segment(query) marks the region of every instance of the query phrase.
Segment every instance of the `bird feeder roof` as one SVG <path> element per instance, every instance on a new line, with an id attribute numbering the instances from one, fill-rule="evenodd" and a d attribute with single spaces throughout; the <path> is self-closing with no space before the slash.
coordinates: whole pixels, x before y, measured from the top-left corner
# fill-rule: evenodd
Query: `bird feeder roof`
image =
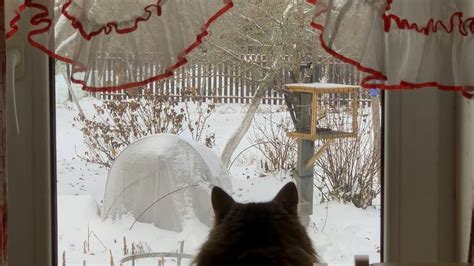
<path id="1" fill-rule="evenodd" d="M 297 92 L 318 93 L 330 93 L 345 92 L 349 92 L 354 91 L 360 88 L 360 86 L 329 83 L 322 83 L 316 82 L 318 83 L 298 83 L 286 84 L 284 85 L 287 90 L 291 92 Z"/>

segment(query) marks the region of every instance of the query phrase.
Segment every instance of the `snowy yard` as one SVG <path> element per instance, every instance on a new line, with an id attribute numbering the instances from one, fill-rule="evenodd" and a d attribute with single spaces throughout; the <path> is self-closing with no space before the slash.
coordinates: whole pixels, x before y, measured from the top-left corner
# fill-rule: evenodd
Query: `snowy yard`
<path id="1" fill-rule="evenodd" d="M 134 218 L 128 214 L 119 219 L 101 221 L 100 212 L 103 201 L 107 177 L 107 170 L 85 162 L 77 156 L 86 150 L 81 132 L 73 126 L 77 110 L 74 104 L 61 100 L 57 105 L 58 210 L 59 238 L 58 259 L 61 266 L 64 259 L 67 265 L 83 265 L 84 260 L 88 265 L 110 265 L 112 257 L 116 266 L 124 255 L 124 246 L 130 254 L 133 244 L 137 250 L 153 252 L 175 252 L 179 247 L 179 242 L 184 241 L 184 253 L 195 254 L 200 245 L 206 238 L 209 228 L 192 216 L 187 220 L 181 233 L 177 233 L 160 229 L 150 224 L 138 223 L 130 230 Z M 354 255 L 368 254 L 372 263 L 380 260 L 380 207 L 377 200 L 376 207 L 370 207 L 364 210 L 357 208 L 351 204 L 344 204 L 334 201 L 321 203 L 319 193 L 315 193 L 315 207 L 308 231 L 321 258 L 331 265 L 353 263 Z M 291 180 L 289 173 L 281 172 L 270 175 L 265 174 L 260 165 L 261 153 L 256 149 L 249 149 L 237 159 L 230 170 L 233 190 L 231 195 L 240 202 L 270 200 L 283 185 Z M 244 106 L 237 104 L 223 104 L 218 106 L 215 113 L 208 122 L 212 130 L 216 135 L 216 144 L 213 149 L 219 155 L 226 141 L 238 125 L 244 113 Z M 267 106 L 262 106 L 255 119 L 261 120 L 272 111 L 276 115 L 283 116 L 287 115 L 284 108 L 276 108 L 272 110 Z M 84 97 L 80 102 L 86 114 L 93 114 L 93 104 L 99 100 Z M 244 138 L 235 154 L 251 145 L 249 138 Z M 137 261 L 137 265 L 157 265 L 157 260 L 149 260 Z M 168 260 L 165 265 L 176 265 L 172 260 Z M 253 134 L 252 129 L 247 134 Z"/>

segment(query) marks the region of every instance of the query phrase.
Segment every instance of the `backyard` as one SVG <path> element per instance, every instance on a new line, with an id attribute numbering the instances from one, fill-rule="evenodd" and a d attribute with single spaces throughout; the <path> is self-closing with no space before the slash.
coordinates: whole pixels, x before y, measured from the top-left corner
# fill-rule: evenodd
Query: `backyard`
<path id="1" fill-rule="evenodd" d="M 102 220 L 101 215 L 108 174 L 108 167 L 87 159 L 86 154 L 90 154 L 90 147 L 81 131 L 82 127 L 78 119 L 80 107 L 84 116 L 90 119 L 97 115 L 97 106 L 102 106 L 105 100 L 98 99 L 74 87 L 76 102 L 72 101 L 66 83 L 61 75 L 57 75 L 56 88 L 57 92 L 56 119 L 57 124 L 58 220 L 59 262 L 65 265 L 111 265 L 112 261 L 116 264 L 126 255 L 155 252 L 176 252 L 183 241 L 183 253 L 195 255 L 201 243 L 206 239 L 209 228 L 195 217 L 187 217 L 181 232 L 177 232 L 161 229 L 152 224 L 139 222 L 131 228 L 137 218 L 129 214 Z M 258 109 L 251 127 L 236 149 L 229 168 L 232 191 L 229 191 L 236 200 L 242 202 L 270 200 L 284 184 L 293 180 L 296 144 L 286 136 L 286 131 L 292 128 L 290 116 L 283 103 L 262 104 Z M 313 216 L 311 216 L 308 231 L 318 252 L 324 261 L 333 264 L 352 264 L 354 254 L 369 254 L 371 261 L 380 261 L 380 194 L 376 196 L 369 206 L 359 208 L 329 187 L 324 181 L 324 172 L 316 166 Z M 245 114 L 247 103 L 225 103 L 223 98 L 221 103 L 212 103 L 212 109 L 202 129 L 200 142 L 205 143 L 209 141 L 213 151 L 219 156 L 227 141 L 236 129 Z M 284 143 L 279 148 L 293 145 L 283 164 L 272 164 L 265 152 L 266 146 L 254 144 L 275 140 L 275 136 Z M 359 113 L 360 124 L 359 128 L 360 134 L 367 134 L 363 139 L 371 146 L 370 130 L 372 111 L 367 101 L 361 101 Z M 197 138 L 187 127 L 179 133 L 182 138 L 192 141 Z M 137 260 L 135 265 L 156 265 L 158 258 L 143 260 Z M 192 117 L 196 118 L 197 110 L 203 109 L 191 101 L 188 106 Z M 176 265 L 176 258 L 167 260 L 165 265 Z M 210 105 L 208 101 L 200 104 L 206 106 Z M 206 140 L 206 136 L 212 136 L 211 140 Z M 182 260 L 185 265 L 190 261 Z M 176 107 L 183 107 L 181 102 Z"/>
<path id="2" fill-rule="evenodd" d="M 379 91 L 357 89 L 356 94 L 326 93 L 318 99 L 318 106 L 315 111 L 306 103 L 293 104 L 299 111 L 288 109 L 294 99 L 283 91 L 285 83 L 333 83 L 359 86 L 363 76 L 355 67 L 333 58 L 320 47 L 315 45 L 316 31 L 308 26 L 314 13 L 314 6 L 303 1 L 240 1 L 205 32 L 205 40 L 180 62 L 187 64 L 168 68 L 178 59 L 162 51 L 182 52 L 161 34 L 162 29 L 176 24 L 156 21 L 156 28 L 145 27 L 132 33 L 132 37 L 110 36 L 110 45 L 93 50 L 83 58 L 86 68 L 77 68 L 60 63 L 56 63 L 56 99 L 58 218 L 58 260 L 61 265 L 149 265 L 188 265 L 189 258 L 177 259 L 175 253 L 195 255 L 206 238 L 212 223 L 203 218 L 203 213 L 210 212 L 209 191 L 213 185 L 223 186 L 238 202 L 269 201 L 286 182 L 297 182 L 297 141 L 288 136 L 300 119 L 291 114 L 316 111 L 314 130 L 329 132 L 352 130 L 351 134 L 331 139 L 316 139 L 314 152 L 320 151 L 314 162 L 314 170 L 305 190 L 312 191 L 309 219 L 304 216 L 308 232 L 321 259 L 331 265 L 353 263 L 354 255 L 367 254 L 372 262 L 380 261 L 381 240 L 380 125 L 381 110 Z M 342 47 L 336 47 L 348 53 L 358 50 L 351 38 L 354 33 L 348 30 L 341 33 Z M 202 29 L 189 5 L 181 5 L 185 22 Z M 61 48 L 63 53 L 77 54 L 73 42 L 66 41 Z M 347 22 L 368 22 L 359 13 L 350 13 Z M 72 78 L 82 81 L 84 87 L 67 82 Z M 223 2 L 217 1 L 214 8 L 221 6 Z M 192 33 L 190 43 L 197 39 Z"/>

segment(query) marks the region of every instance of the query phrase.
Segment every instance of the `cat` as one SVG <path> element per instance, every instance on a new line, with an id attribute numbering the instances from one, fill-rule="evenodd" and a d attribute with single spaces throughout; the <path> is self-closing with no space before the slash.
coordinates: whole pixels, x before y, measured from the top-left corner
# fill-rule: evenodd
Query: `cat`
<path id="1" fill-rule="evenodd" d="M 297 214 L 298 194 L 295 184 L 290 182 L 281 189 L 272 201 L 263 203 L 250 203 L 244 204 L 235 202 L 225 191 L 218 187 L 214 187 L 211 194 L 211 201 L 215 216 L 214 226 L 210 231 L 208 239 L 202 246 L 192 265 L 201 266 L 277 266 L 309 266 L 319 262 L 319 258 L 305 229 L 300 222 Z"/>

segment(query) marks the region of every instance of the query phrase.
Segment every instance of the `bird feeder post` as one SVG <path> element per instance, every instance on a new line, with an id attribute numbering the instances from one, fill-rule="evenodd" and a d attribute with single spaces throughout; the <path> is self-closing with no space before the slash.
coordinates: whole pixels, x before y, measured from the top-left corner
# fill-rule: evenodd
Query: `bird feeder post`
<path id="1" fill-rule="evenodd" d="M 297 164 L 296 166 L 297 180 L 299 192 L 299 212 L 301 221 L 305 226 L 309 225 L 309 217 L 312 213 L 313 207 L 313 176 L 314 166 L 312 165 L 307 168 L 306 163 L 314 155 L 315 144 L 314 140 L 311 140 L 299 138 L 297 141 L 298 148 L 297 153 Z M 300 111 L 295 114 L 296 120 L 301 122 L 299 128 L 303 131 L 310 131 L 311 120 L 313 119 L 311 116 L 312 111 Z M 300 94 L 300 103 L 305 106 L 311 106 L 313 96 L 310 94 Z"/>
<path id="2" fill-rule="evenodd" d="M 286 84 L 284 89 L 286 100 L 295 128 L 295 132 L 289 132 L 288 136 L 295 138 L 298 146 L 296 171 L 298 187 L 300 197 L 299 208 L 300 219 L 304 225 L 309 225 L 309 218 L 312 213 L 313 207 L 314 182 L 313 178 L 314 170 L 314 164 L 318 159 L 330 146 L 336 139 L 356 137 L 357 133 L 357 118 L 358 107 L 357 96 L 359 87 L 339 84 L 317 83 L 300 83 L 298 84 Z M 315 140 L 320 144 L 318 149 L 315 153 Z M 346 119 L 337 122 L 337 118 L 342 116 Z"/>
<path id="3" fill-rule="evenodd" d="M 314 164 L 307 168 L 306 163 L 313 156 L 315 144 L 314 141 L 302 139 L 298 139 L 297 142 L 298 146 L 297 159 L 297 175 L 299 194 L 299 212 L 301 221 L 305 226 L 309 225 L 309 216 L 312 215 L 313 205 L 313 178 Z"/>

